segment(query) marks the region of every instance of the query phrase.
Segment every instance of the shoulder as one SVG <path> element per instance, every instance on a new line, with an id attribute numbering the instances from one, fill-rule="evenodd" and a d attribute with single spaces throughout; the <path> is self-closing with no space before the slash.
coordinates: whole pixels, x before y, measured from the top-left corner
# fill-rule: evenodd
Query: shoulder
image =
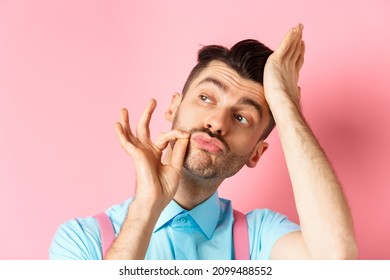
<path id="1" fill-rule="evenodd" d="M 90 259 L 99 259 L 100 255 L 100 235 L 97 221 L 92 217 L 85 218 L 78 218 L 67 221 L 59 226 L 54 236 L 50 247 L 49 254 L 50 259 Z"/>
<path id="2" fill-rule="evenodd" d="M 273 211 L 269 209 L 265 208 L 266 209 L 256 209 L 250 212 L 246 215 L 248 224 L 248 230 L 250 239 L 251 247 L 251 254 L 252 258 L 257 259 L 269 259 L 271 250 L 276 241 L 288 233 L 301 230 L 300 229 L 299 225 L 288 219 L 288 217 L 280 213 Z"/>
<path id="3" fill-rule="evenodd" d="M 133 201 L 134 197 L 131 198 L 119 204 L 115 205 L 111 207 L 105 211 L 108 216 L 109 216 L 111 220 L 116 234 L 118 234 L 127 215 L 129 206 Z"/>
<path id="4" fill-rule="evenodd" d="M 278 232 L 287 232 L 295 230 L 299 230 L 299 226 L 295 223 L 288 219 L 288 217 L 282 214 L 266 208 L 262 209 L 256 209 L 246 214 L 249 229 L 255 232 L 253 234 L 261 234 L 266 236 L 278 234 Z"/>
<path id="5" fill-rule="evenodd" d="M 91 217 L 78 218 L 67 221 L 59 226 L 53 238 L 49 251 L 49 258 L 52 259 L 102 259 L 101 250 L 101 243 L 99 225 L 95 218 L 91 216 Z M 130 199 L 120 204 L 114 205 L 105 211 L 110 218 L 114 227 L 116 234 L 119 232 L 124 219 L 127 214 L 127 210 L 129 205 L 133 199 Z"/>
<path id="6" fill-rule="evenodd" d="M 258 226 L 276 226 L 279 224 L 289 223 L 290 221 L 287 216 L 278 212 L 271 210 L 267 208 L 262 208 L 264 209 L 255 209 L 251 211 L 246 214 L 247 219 L 250 224 L 255 227 Z"/>

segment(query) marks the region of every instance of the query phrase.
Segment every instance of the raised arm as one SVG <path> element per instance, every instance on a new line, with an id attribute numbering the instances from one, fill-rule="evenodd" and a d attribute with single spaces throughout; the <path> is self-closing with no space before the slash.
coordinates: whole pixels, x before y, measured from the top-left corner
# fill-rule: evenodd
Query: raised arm
<path id="1" fill-rule="evenodd" d="M 142 116 L 135 135 L 131 131 L 129 123 L 128 113 L 126 109 L 122 109 L 120 122 L 116 123 L 115 129 L 122 146 L 134 161 L 137 181 L 137 193 L 135 199 L 129 206 L 128 213 L 120 232 L 107 254 L 106 259 L 144 259 L 153 229 L 162 211 L 165 207 L 173 198 L 177 190 L 178 184 L 181 174 L 182 165 L 186 149 L 189 139 L 189 134 L 178 130 L 174 130 L 161 134 L 154 144 L 150 138 L 149 124 L 152 114 L 156 106 L 156 101 L 152 99 L 149 103 Z M 170 141 L 175 141 L 170 164 L 165 165 L 161 163 L 162 152 L 167 146 Z"/>
<path id="2" fill-rule="evenodd" d="M 298 85 L 299 72 L 303 64 L 305 47 L 302 37 L 303 26 L 299 24 L 288 32 L 280 45 L 267 61 L 264 74 L 264 86 L 265 96 L 275 120 L 279 134 L 291 180 L 297 209 L 301 226 L 301 232 L 291 233 L 281 238 L 275 245 L 271 253 L 271 258 L 304 258 L 327 259 L 354 259 L 358 256 L 351 214 L 339 182 L 332 167 L 325 154 L 302 114 L 300 104 L 300 89 Z"/>

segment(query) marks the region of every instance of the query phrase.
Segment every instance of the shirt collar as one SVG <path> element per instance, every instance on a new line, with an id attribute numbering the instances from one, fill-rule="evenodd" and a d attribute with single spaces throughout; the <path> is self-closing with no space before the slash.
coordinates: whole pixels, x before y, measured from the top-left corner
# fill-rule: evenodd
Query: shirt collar
<path id="1" fill-rule="evenodd" d="M 208 239 L 211 239 L 219 220 L 220 212 L 220 206 L 219 202 L 218 193 L 216 192 L 206 200 L 189 211 L 188 212 L 191 216 L 196 222 L 205 234 Z M 172 200 L 163 211 L 160 216 L 154 228 L 154 232 L 158 231 L 159 229 L 176 216 L 181 213 L 187 211 L 178 204 L 173 200 Z"/>

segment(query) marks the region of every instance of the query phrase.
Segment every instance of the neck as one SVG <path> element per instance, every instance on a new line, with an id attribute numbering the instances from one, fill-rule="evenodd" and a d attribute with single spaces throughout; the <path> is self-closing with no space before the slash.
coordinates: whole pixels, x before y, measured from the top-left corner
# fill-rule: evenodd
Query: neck
<path id="1" fill-rule="evenodd" d="M 178 189 L 174 197 L 174 199 L 179 205 L 185 209 L 189 210 L 195 207 L 206 200 L 217 190 L 223 179 L 205 179 L 197 176 L 193 174 L 189 171 L 182 167 L 182 174 L 179 183 Z M 170 161 L 172 149 L 168 147 L 164 156 L 163 160 L 163 164 L 168 164 Z"/>

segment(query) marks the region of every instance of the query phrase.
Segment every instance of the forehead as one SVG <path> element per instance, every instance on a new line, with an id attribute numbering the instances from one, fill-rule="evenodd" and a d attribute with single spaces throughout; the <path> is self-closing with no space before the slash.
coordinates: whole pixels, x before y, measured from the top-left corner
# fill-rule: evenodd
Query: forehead
<path id="1" fill-rule="evenodd" d="M 224 63 L 220 61 L 214 60 L 207 66 L 191 84 L 190 89 L 193 89 L 200 86 L 216 86 L 215 83 L 206 82 L 212 80 L 216 80 L 220 82 L 226 92 L 233 91 L 244 93 L 250 95 L 254 98 L 260 98 L 264 96 L 263 88 L 261 84 L 255 82 L 245 78 L 241 76 L 233 69 Z"/>

